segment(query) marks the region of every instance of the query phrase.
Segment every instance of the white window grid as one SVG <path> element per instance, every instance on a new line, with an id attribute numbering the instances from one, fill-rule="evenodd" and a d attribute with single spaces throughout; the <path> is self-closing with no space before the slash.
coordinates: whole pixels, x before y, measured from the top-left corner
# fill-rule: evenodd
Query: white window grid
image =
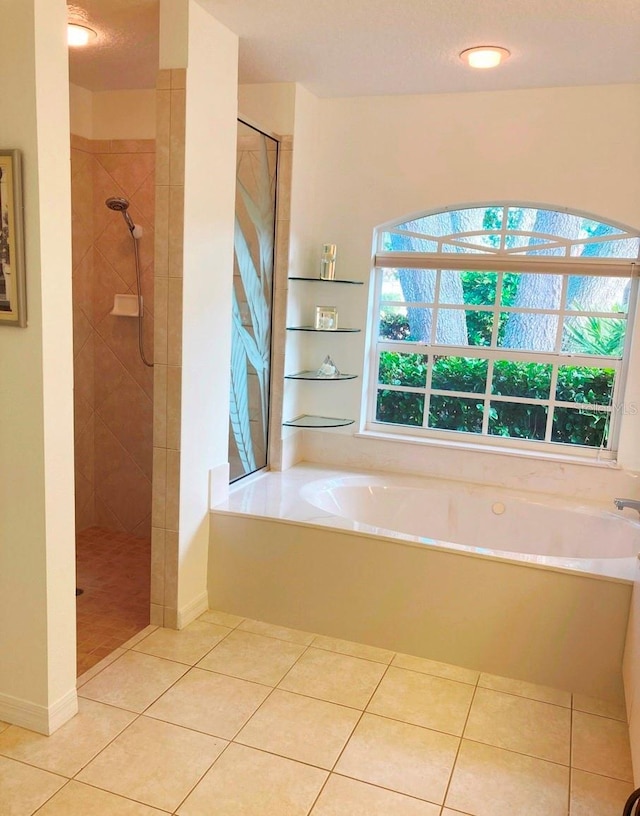
<path id="1" fill-rule="evenodd" d="M 375 256 L 382 264 L 376 267 L 375 290 L 376 320 L 382 308 L 423 308 L 432 310 L 430 343 L 380 339 L 377 321 L 371 374 L 373 387 L 369 389 L 368 428 L 460 440 L 464 436 L 482 444 L 496 444 L 554 451 L 560 448 L 581 449 L 577 444 L 552 442 L 554 409 L 558 407 L 605 413 L 610 417 L 606 443 L 599 448 L 585 447 L 581 450 L 582 455 L 600 456 L 605 452 L 610 459 L 617 448 L 619 432 L 618 416 L 627 368 L 633 315 L 623 312 L 590 311 L 566 308 L 567 286 L 571 274 L 597 274 L 599 266 L 601 274 L 631 276 L 630 311 L 637 297 L 637 280 L 634 274 L 635 264 L 603 263 L 579 268 L 572 259 L 559 265 L 558 259 L 535 260 L 531 266 L 510 261 L 508 267 L 502 267 L 501 259 L 492 257 L 489 264 L 479 264 L 478 256 L 447 258 L 448 263 L 441 268 L 436 267 L 435 258 L 425 253 L 400 254 L 383 252 Z M 561 350 L 565 319 L 578 317 L 610 318 L 627 321 L 624 350 L 620 357 L 578 354 Z M 556 341 L 554 350 L 543 352 L 497 346 L 500 315 L 514 312 L 551 315 L 557 315 Z M 559 309 L 542 309 L 501 305 L 504 274 L 508 271 L 516 273 L 534 270 L 542 273 L 563 275 Z M 559 368 L 568 365 L 614 369 L 614 384 L 609 405 L 561 401 L 555 398 Z M 494 363 L 501 360 L 531 362 L 552 365 L 549 399 L 492 394 Z M 490 402 L 500 402 L 547 406 L 545 440 L 533 440 L 489 434 Z M 460 346 L 436 343 L 437 320 L 440 310 L 488 311 L 493 314 L 491 344 Z M 495 301 L 492 305 L 439 303 L 441 273 L 443 268 L 459 272 L 483 269 L 497 273 Z M 484 392 L 452 391 L 432 388 L 433 360 L 439 356 L 485 359 L 489 362 Z M 480 433 L 442 430 L 428 426 L 431 395 L 449 397 L 453 399 L 475 399 L 483 404 L 482 428 Z M 383 270 L 400 268 L 435 269 L 436 275 L 433 302 L 416 302 L 382 300 Z M 381 350 L 425 355 L 429 358 L 425 387 L 387 385 L 379 382 L 379 363 Z M 424 394 L 423 426 L 397 424 L 376 421 L 378 391 L 382 390 Z"/>

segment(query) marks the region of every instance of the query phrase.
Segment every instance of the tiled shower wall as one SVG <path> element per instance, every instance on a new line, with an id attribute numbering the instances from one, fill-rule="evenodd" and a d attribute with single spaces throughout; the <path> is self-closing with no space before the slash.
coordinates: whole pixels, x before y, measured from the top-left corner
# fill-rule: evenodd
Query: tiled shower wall
<path id="1" fill-rule="evenodd" d="M 178 629 L 177 593 L 180 480 L 180 446 L 182 359 L 182 288 L 183 260 L 186 69 L 159 70 L 156 97 L 156 136 L 158 158 L 156 169 L 156 209 L 157 213 L 155 287 L 156 318 L 155 329 L 153 487 L 151 554 L 151 623 Z"/>
<path id="2" fill-rule="evenodd" d="M 144 311 L 144 343 L 147 358 L 153 361 L 155 140 L 90 140 L 73 135 L 71 143 L 75 416 L 76 527 L 79 531 L 94 525 L 150 537 L 151 513 L 153 370 L 145 366 L 138 355 L 138 320 L 110 315 L 115 294 L 136 293 L 134 245 L 121 215 L 108 209 L 104 202 L 111 195 L 129 198 L 131 218 L 145 230 L 139 243 Z"/>

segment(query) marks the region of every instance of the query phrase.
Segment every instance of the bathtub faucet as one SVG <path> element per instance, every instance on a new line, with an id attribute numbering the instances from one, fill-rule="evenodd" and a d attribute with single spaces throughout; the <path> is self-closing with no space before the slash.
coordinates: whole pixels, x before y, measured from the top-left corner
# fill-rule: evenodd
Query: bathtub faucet
<path id="1" fill-rule="evenodd" d="M 614 500 L 614 504 L 618 510 L 622 510 L 626 507 L 637 510 L 640 515 L 640 500 L 624 499 L 616 498 Z"/>

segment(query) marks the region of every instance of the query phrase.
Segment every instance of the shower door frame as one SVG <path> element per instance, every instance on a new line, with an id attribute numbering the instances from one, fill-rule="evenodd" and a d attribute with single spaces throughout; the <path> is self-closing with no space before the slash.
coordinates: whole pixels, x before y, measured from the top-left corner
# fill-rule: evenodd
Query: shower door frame
<path id="1" fill-rule="evenodd" d="M 286 301 L 289 252 L 290 187 L 292 154 L 292 137 L 272 133 L 245 117 L 239 116 L 237 122 L 276 142 L 277 152 L 275 187 L 274 234 L 272 285 L 270 312 L 271 317 L 269 389 L 266 424 L 267 431 L 265 464 L 230 481 L 231 485 L 247 477 L 265 470 L 280 470 L 282 466 L 282 442 L 281 433 L 284 368 Z"/>

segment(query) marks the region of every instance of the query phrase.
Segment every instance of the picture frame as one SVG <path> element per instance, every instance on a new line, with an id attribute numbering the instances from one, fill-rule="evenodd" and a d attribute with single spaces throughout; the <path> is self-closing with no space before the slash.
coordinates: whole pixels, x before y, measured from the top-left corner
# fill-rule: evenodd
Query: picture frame
<path id="1" fill-rule="evenodd" d="M 316 306 L 315 313 L 315 320 L 314 327 L 316 330 L 327 331 L 335 331 L 338 327 L 338 315 L 336 307 L 320 306 Z"/>
<path id="2" fill-rule="evenodd" d="M 26 291 L 26 276 L 24 258 L 24 231 L 21 152 L 16 149 L 0 149 L 0 326 L 27 327 Z"/>

